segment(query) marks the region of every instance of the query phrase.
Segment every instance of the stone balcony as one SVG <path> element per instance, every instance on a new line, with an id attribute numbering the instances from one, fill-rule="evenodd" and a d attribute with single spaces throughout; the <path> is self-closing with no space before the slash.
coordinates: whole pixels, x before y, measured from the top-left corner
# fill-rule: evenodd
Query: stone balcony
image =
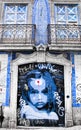
<path id="1" fill-rule="evenodd" d="M 36 25 L 32 24 L 0 24 L 0 50 L 33 50 L 33 48 L 38 48 L 38 46 L 36 44 Z M 55 24 L 49 24 L 47 27 L 47 44 L 46 42 L 44 46 L 43 44 L 43 49 L 45 46 L 45 50 L 47 47 L 49 50 L 64 51 L 81 51 L 81 25 L 77 25 L 73 24 L 71 25 Z"/>
<path id="2" fill-rule="evenodd" d="M 2 24 L 4 25 L 0 25 L 0 50 L 18 50 L 29 49 L 33 49 L 33 45 L 35 45 L 35 36 L 36 26 L 32 24 L 25 24 L 27 25 L 23 24 Z"/>
<path id="3" fill-rule="evenodd" d="M 70 51 L 68 50 L 76 51 L 81 50 L 81 25 L 76 25 L 74 24 L 70 25 L 72 24 L 65 25 L 67 24 L 49 24 L 48 27 L 48 41 L 49 49 L 52 50 L 58 50 L 62 51 L 66 50 Z"/>

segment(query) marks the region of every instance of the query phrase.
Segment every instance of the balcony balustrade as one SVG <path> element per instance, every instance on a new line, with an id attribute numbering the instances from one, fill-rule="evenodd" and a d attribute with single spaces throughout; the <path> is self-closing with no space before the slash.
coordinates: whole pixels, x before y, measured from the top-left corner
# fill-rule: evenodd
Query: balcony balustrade
<path id="1" fill-rule="evenodd" d="M 37 46 L 36 43 L 36 25 L 32 24 L 3 24 L 1 25 L 0 26 L 0 50 L 7 50 L 5 49 L 10 50 L 12 49 L 17 50 L 15 49 L 19 50 L 19 49 L 21 50 L 26 49 L 24 50 L 33 49 L 33 47 Z M 44 44 L 49 47 L 49 50 L 81 50 L 81 25 L 73 25 L 75 24 L 70 25 L 54 24 L 49 24 L 47 28 L 48 35 L 47 37 L 48 41 L 47 39 L 47 44 L 48 45 Z"/>
<path id="2" fill-rule="evenodd" d="M 60 43 L 81 43 L 81 26 L 79 25 L 68 25 L 64 24 L 66 25 L 58 24 L 53 25 L 55 24 L 49 24 L 48 27 L 48 42 L 49 44 Z"/>
<path id="3" fill-rule="evenodd" d="M 0 25 L 0 44 L 3 45 L 5 44 L 5 47 L 7 45 L 11 46 L 9 45 L 14 46 L 16 43 L 16 47 L 19 43 L 20 47 L 22 45 L 27 45 L 25 44 L 30 45 L 31 43 L 31 45 L 35 44 L 35 34 L 36 26 L 32 24 L 25 24 L 27 25 L 23 24 L 2 24 L 4 25 Z"/>
<path id="4" fill-rule="evenodd" d="M 47 28 L 48 32 L 48 41 L 49 47 L 50 49 L 61 50 L 59 49 L 64 50 L 81 50 L 81 25 L 76 25 L 74 24 L 70 25 L 72 24 L 65 25 L 67 24 L 49 24 Z"/>

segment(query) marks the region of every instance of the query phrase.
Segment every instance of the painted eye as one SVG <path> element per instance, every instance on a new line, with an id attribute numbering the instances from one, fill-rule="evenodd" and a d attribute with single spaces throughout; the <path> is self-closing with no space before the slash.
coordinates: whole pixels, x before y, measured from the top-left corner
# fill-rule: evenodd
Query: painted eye
<path id="1" fill-rule="evenodd" d="M 43 90 L 42 93 L 47 94 L 48 93 L 48 89 L 47 88 Z"/>
<path id="2" fill-rule="evenodd" d="M 37 93 L 33 90 L 33 91 L 30 92 L 33 94 Z"/>
<path id="3" fill-rule="evenodd" d="M 34 94 L 39 92 L 36 90 L 30 90 L 30 93 Z"/>

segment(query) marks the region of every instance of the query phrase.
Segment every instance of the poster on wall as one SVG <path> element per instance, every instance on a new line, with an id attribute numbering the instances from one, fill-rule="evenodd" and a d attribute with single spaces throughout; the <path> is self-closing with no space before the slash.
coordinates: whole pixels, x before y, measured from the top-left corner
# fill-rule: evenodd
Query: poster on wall
<path id="1" fill-rule="evenodd" d="M 65 122 L 65 115 L 64 96 L 64 67 L 61 65 L 54 64 L 48 63 L 28 63 L 30 64 L 19 65 L 18 68 L 18 84 L 17 103 L 17 125 L 20 126 L 64 126 Z"/>

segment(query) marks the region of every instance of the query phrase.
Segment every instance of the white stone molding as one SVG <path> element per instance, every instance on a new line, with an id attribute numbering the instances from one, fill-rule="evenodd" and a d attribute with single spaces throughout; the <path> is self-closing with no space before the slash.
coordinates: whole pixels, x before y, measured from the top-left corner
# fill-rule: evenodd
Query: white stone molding
<path id="1" fill-rule="evenodd" d="M 71 62 L 63 57 L 63 55 L 58 55 L 48 54 L 50 53 L 39 51 L 41 52 L 36 52 L 32 54 L 26 55 L 24 55 L 20 54 L 16 59 L 12 61 L 11 66 L 11 90 L 10 105 L 11 114 L 10 119 L 10 126 L 11 128 L 15 127 L 16 129 L 17 125 L 16 126 L 17 118 L 17 110 L 16 112 L 17 108 L 17 94 L 18 78 L 18 67 L 19 65 L 31 63 L 36 62 L 41 62 L 39 63 L 43 62 L 54 63 L 54 64 L 63 65 L 64 67 L 64 89 L 65 93 L 64 91 L 65 99 L 65 126 L 68 127 L 66 126 L 71 126 L 73 125 L 72 114 L 72 101 L 71 97 L 72 99 L 71 88 Z"/>
<path id="2" fill-rule="evenodd" d="M 8 55 L 6 54 L 0 54 L 0 91 L 1 89 L 0 94 L 0 107 L 3 103 L 4 105 L 6 101 L 6 92 L 7 80 L 6 82 L 7 78 L 7 69 L 8 59 Z"/>

